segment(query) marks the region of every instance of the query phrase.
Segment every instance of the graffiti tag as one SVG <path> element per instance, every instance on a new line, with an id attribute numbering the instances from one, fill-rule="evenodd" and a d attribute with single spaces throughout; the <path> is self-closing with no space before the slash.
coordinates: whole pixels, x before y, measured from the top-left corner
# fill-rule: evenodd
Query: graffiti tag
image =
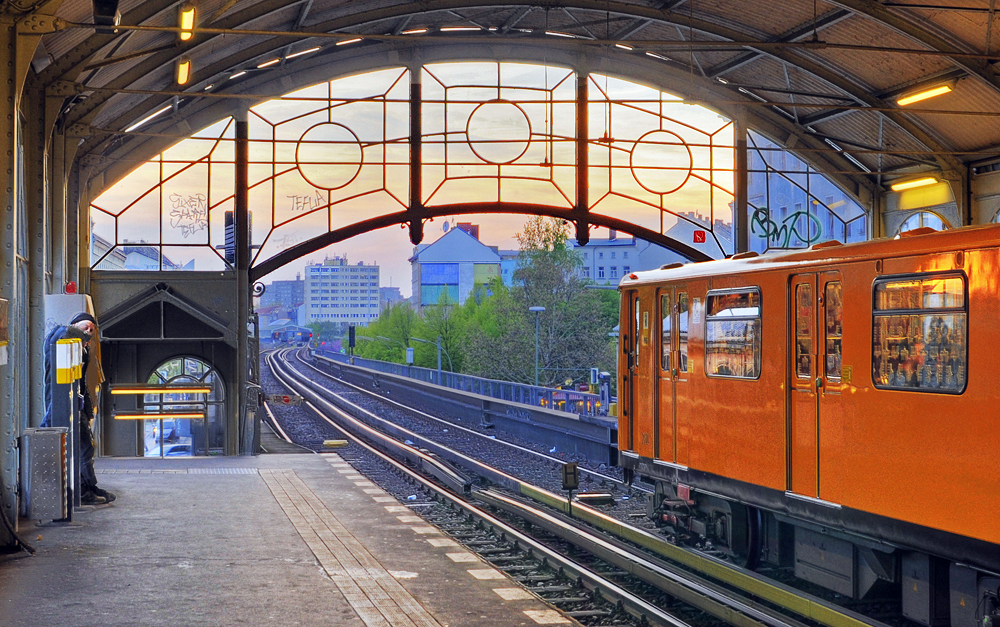
<path id="1" fill-rule="evenodd" d="M 282 250 L 293 246 L 304 241 L 302 237 L 297 235 L 284 235 L 274 239 L 274 245 L 278 248 Z"/>
<path id="2" fill-rule="evenodd" d="M 202 194 L 197 194 L 186 196 L 179 194 L 171 194 L 169 198 L 171 204 L 170 223 L 172 228 L 180 228 L 182 236 L 186 238 L 191 235 L 207 228 L 208 218 L 208 209 L 206 196 Z"/>
<path id="3" fill-rule="evenodd" d="M 759 237 L 766 238 L 770 245 L 779 248 L 787 248 L 793 236 L 807 245 L 817 242 L 823 236 L 822 225 L 817 217 L 805 211 L 797 211 L 784 218 L 780 224 L 770 218 L 769 210 L 765 207 L 755 209 L 751 219 L 751 232 Z"/>
<path id="4" fill-rule="evenodd" d="M 291 211 L 296 212 L 302 212 L 325 206 L 329 203 L 318 190 L 313 195 L 288 195 L 287 197 L 290 199 Z"/>

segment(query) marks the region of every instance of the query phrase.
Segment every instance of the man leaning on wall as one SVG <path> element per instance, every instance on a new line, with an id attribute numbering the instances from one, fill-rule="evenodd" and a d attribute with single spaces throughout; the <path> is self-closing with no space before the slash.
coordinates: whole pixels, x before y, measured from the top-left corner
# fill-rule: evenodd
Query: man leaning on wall
<path id="1" fill-rule="evenodd" d="M 55 357 L 55 346 L 57 341 L 63 339 L 81 339 L 83 346 L 83 373 L 80 389 L 81 416 L 80 420 L 81 462 L 81 503 L 90 505 L 110 503 L 117 499 L 115 494 L 98 486 L 94 468 L 95 448 L 95 441 L 92 429 L 92 421 L 94 417 L 94 407 L 93 396 L 100 381 L 95 379 L 92 386 L 88 384 L 88 372 L 91 368 L 91 352 L 95 346 L 99 347 L 96 338 L 96 320 L 90 313 L 82 312 L 72 318 L 68 326 L 57 326 L 45 337 L 44 356 L 46 376 L 45 395 L 45 416 L 41 426 L 50 426 L 52 418 L 52 361 Z M 94 379 L 93 371 L 89 378 Z M 102 375 L 97 372 L 97 378 Z"/>

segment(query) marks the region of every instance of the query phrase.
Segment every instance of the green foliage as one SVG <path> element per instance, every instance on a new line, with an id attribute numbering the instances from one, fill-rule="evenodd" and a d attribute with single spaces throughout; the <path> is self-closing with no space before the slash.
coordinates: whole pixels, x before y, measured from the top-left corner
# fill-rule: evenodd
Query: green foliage
<path id="1" fill-rule="evenodd" d="M 529 307 L 544 307 L 545 311 L 537 314 L 539 365 L 539 383 L 555 387 L 566 380 L 583 381 L 590 366 L 614 372 L 615 348 L 608 334 L 617 322 L 617 292 L 588 289 L 577 273 L 582 261 L 577 253 L 565 245 L 569 235 L 566 226 L 556 219 L 536 217 L 528 221 L 518 239 L 521 249 L 521 262 L 514 274 L 514 288 L 494 293 L 492 323 L 469 329 L 467 336 L 468 352 L 467 370 L 481 376 L 524 382 L 534 382 L 534 363 L 536 314 L 529 311 Z"/>
<path id="2" fill-rule="evenodd" d="M 406 301 L 396 304 L 383 311 L 379 318 L 365 327 L 358 327 L 356 333 L 358 339 L 355 354 L 366 358 L 399 363 L 405 363 L 406 348 L 412 345 L 409 340 L 419 317 Z"/>
<path id="3" fill-rule="evenodd" d="M 364 357 L 404 363 L 405 346 L 413 347 L 417 366 L 437 368 L 437 338 L 441 337 L 443 369 L 492 378 L 527 383 L 534 383 L 536 314 L 527 309 L 536 306 L 546 307 L 537 317 L 540 376 L 540 384 L 556 386 L 569 379 L 579 382 L 586 381 L 590 367 L 615 372 L 615 344 L 608 334 L 618 322 L 618 292 L 611 290 L 588 289 L 578 273 L 581 261 L 577 252 L 566 245 L 569 235 L 566 226 L 558 220 L 538 217 L 528 221 L 518 237 L 522 257 L 513 277 L 514 287 L 506 287 L 498 276 L 488 285 L 478 287 L 462 305 L 451 302 L 443 291 L 438 304 L 423 307 L 422 315 L 418 315 L 406 302 L 384 311 L 378 320 L 367 327 L 358 329 L 359 339 L 356 353 Z"/>

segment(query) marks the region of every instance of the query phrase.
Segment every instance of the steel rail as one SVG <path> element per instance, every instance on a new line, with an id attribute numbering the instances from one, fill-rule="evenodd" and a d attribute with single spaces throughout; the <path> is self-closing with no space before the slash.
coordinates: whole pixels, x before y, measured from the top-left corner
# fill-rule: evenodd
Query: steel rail
<path id="1" fill-rule="evenodd" d="M 716 558 L 671 544 L 658 535 L 622 522 L 598 510 L 579 503 L 571 503 L 564 497 L 517 479 L 468 456 L 451 450 L 435 442 L 422 438 L 431 450 L 444 457 L 454 455 L 453 462 L 492 480 L 493 475 L 501 477 L 496 483 L 521 495 L 570 515 L 576 519 L 694 570 L 703 575 L 737 588 L 742 592 L 773 604 L 783 609 L 830 627 L 889 627 L 884 623 L 864 616 L 788 586 L 775 582 Z M 315 382 L 304 379 L 304 385 L 319 387 Z M 321 401 L 331 407 L 331 402 Z M 366 410 L 360 410 L 371 416 Z"/>
<path id="2" fill-rule="evenodd" d="M 803 623 L 749 601 L 741 600 L 726 589 L 684 570 L 643 554 L 625 543 L 599 535 L 571 519 L 567 520 L 539 509 L 530 503 L 488 490 L 478 490 L 474 496 L 492 506 L 522 518 L 597 556 L 601 559 L 637 577 L 647 583 L 736 627 L 807 627 Z"/>
<path id="3" fill-rule="evenodd" d="M 557 552 L 429 480 L 377 448 L 360 440 L 355 440 L 356 444 L 388 463 L 444 500 L 472 515 L 483 523 L 492 527 L 515 541 L 543 563 L 553 565 L 564 573 L 576 578 L 587 588 L 603 597 L 620 603 L 628 613 L 638 618 L 673 627 L 692 627 L 688 623 L 636 596 L 595 572 Z M 268 358 L 274 377 L 291 390 L 296 389 L 294 385 L 276 372 L 274 366 L 275 359 L 270 354 Z M 308 401 L 307 406 L 321 418 L 338 428 L 343 428 Z M 409 446 L 395 441 L 393 447 L 397 453 L 405 455 Z M 339 410 L 334 410 L 340 415 L 347 415 Z"/>
<path id="4" fill-rule="evenodd" d="M 300 355 L 296 355 L 299 362 L 326 377 L 335 380 L 339 383 L 403 410 L 417 415 L 422 418 L 436 422 L 480 438 L 485 439 L 540 458 L 550 462 L 562 464 L 564 460 L 509 442 L 492 438 L 479 432 L 432 415 L 394 400 L 379 395 L 364 388 L 347 382 L 321 370 L 301 359 Z M 609 475 L 581 467 L 579 472 L 588 474 L 603 481 L 608 481 L 620 485 L 626 485 L 622 481 Z M 319 355 L 314 356 L 332 364 L 338 363 Z M 638 490 L 650 493 L 650 490 L 633 485 Z"/>
<path id="5" fill-rule="evenodd" d="M 471 490 L 471 481 L 457 470 L 415 447 L 398 441 L 386 433 L 382 433 L 360 421 L 324 399 L 317 393 L 299 388 L 301 391 L 327 407 L 345 420 L 346 424 L 335 424 L 327 418 L 329 423 L 341 430 L 347 429 L 356 436 L 367 438 L 397 452 L 419 468 L 432 475 L 459 495 L 467 493 Z M 276 359 L 270 354 L 267 359 L 273 375 L 291 389 L 297 389 L 277 373 L 284 370 L 275 364 Z M 397 431 L 426 442 L 426 440 L 406 430 Z M 313 403 L 306 401 L 308 406 L 320 413 Z M 381 426 L 390 426 L 384 421 L 380 421 Z"/>

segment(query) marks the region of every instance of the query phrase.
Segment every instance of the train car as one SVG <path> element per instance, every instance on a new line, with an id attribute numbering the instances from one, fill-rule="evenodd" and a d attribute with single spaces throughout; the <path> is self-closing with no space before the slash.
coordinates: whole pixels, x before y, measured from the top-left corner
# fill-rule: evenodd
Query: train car
<path id="1" fill-rule="evenodd" d="M 287 325 L 276 329 L 271 330 L 271 341 L 277 344 L 286 344 L 292 346 L 304 346 L 308 345 L 312 338 L 312 331 L 307 327 L 303 327 L 295 325 Z"/>
<path id="2" fill-rule="evenodd" d="M 751 568 L 762 562 L 793 569 L 797 576 L 853 599 L 896 594 L 905 616 L 928 627 L 1000 624 L 1000 473 L 995 466 L 1000 438 L 1000 225 L 935 232 L 921 228 L 898 238 L 847 245 L 827 241 L 802 251 L 764 255 L 746 253 L 724 260 L 632 273 L 621 280 L 619 456 L 628 478 L 641 478 L 656 485 L 648 514 L 677 539 L 729 557 Z"/>

